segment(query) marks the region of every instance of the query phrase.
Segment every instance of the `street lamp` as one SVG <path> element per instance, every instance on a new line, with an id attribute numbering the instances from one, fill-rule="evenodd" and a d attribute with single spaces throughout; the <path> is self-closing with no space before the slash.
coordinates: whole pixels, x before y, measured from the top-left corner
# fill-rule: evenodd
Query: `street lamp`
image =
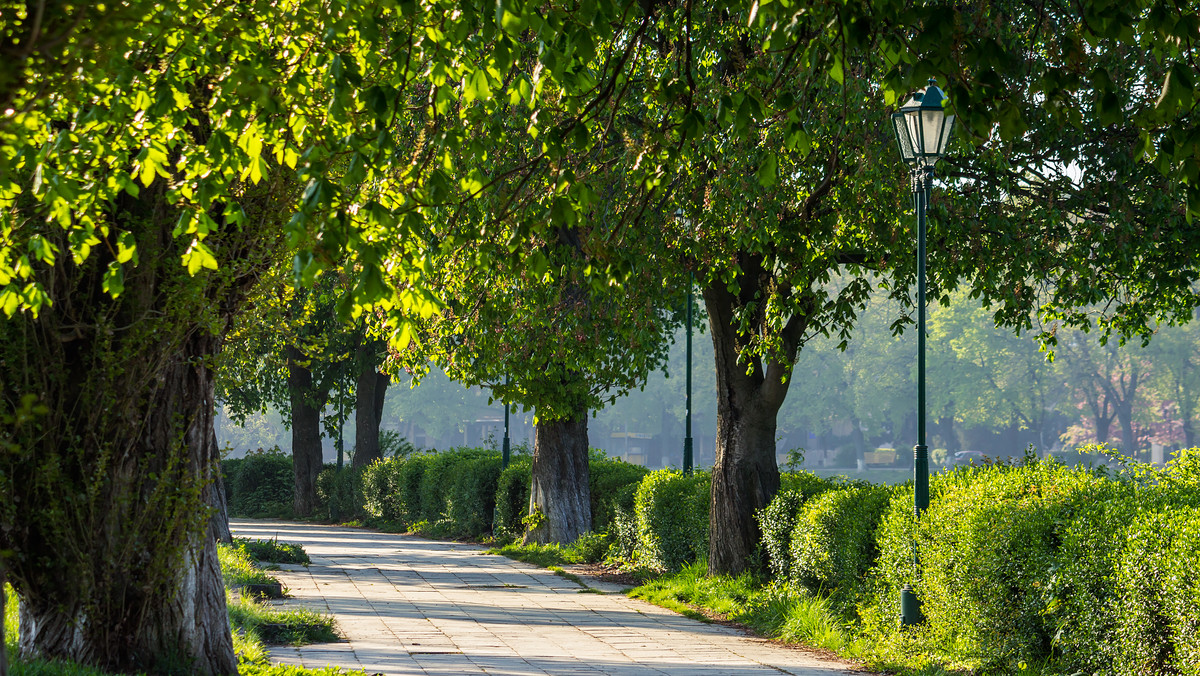
<path id="1" fill-rule="evenodd" d="M 687 293 L 687 307 L 686 311 L 687 321 L 686 356 L 686 396 L 685 435 L 683 451 L 683 471 L 686 476 L 692 474 L 693 466 L 692 411 L 692 330 L 693 316 L 692 312 L 693 298 L 694 274 L 689 270 L 689 279 Z M 685 227 L 690 227 L 690 222 L 683 215 L 683 211 L 680 207 L 676 212 L 676 217 L 682 221 Z"/>
<path id="2" fill-rule="evenodd" d="M 504 435 L 502 445 L 502 467 L 507 468 L 510 462 L 511 451 L 509 418 L 510 412 L 506 397 L 501 399 L 504 406 Z M 506 375 L 505 387 L 509 386 L 509 376 Z"/>
<path id="3" fill-rule="evenodd" d="M 914 95 L 891 119 L 901 157 L 910 168 L 914 204 L 918 219 L 918 437 L 914 450 L 914 510 L 917 517 L 929 506 L 929 488 L 928 448 L 926 444 L 926 399 L 925 376 L 926 304 L 926 212 L 936 162 L 945 152 L 953 127 L 954 115 L 946 115 L 943 107 L 944 95 L 931 77 L 927 87 Z M 906 584 L 901 592 L 901 621 L 903 625 L 916 625 L 924 622 L 919 600 L 910 584 Z M 919 559 L 913 551 L 919 580 Z"/>

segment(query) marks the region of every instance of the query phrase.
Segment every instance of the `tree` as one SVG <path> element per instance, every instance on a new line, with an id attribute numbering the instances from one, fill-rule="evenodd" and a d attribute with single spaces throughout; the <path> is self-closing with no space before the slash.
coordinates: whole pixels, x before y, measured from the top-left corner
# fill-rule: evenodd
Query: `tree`
<path id="1" fill-rule="evenodd" d="M 531 268 L 502 263 L 482 275 L 471 261 L 480 241 L 458 248 L 445 247 L 434 265 L 443 294 L 452 300 L 442 312 L 430 314 L 424 351 L 452 377 L 469 385 L 484 385 L 506 405 L 520 405 L 535 412 L 536 423 L 531 474 L 530 513 L 535 519 L 526 539 L 538 542 L 570 543 L 591 529 L 592 520 L 588 487 L 587 412 L 643 383 L 647 374 L 667 357 L 662 337 L 670 318 L 655 302 L 663 281 L 649 265 L 629 271 L 619 289 L 588 280 L 587 268 L 594 264 L 589 253 L 607 233 L 601 224 L 593 221 L 558 230 L 545 239 L 534 242 L 540 262 Z M 500 231 L 492 242 L 502 242 L 511 235 Z"/>
<path id="2" fill-rule="evenodd" d="M 172 246 L 188 271 L 207 280 L 266 268 L 274 230 L 268 228 L 236 251 L 217 246 L 226 230 L 238 232 L 254 209 L 247 189 L 294 166 L 304 192 L 279 191 L 278 213 L 294 212 L 283 228 L 303 282 L 351 257 L 355 278 L 340 310 L 384 311 L 393 344 L 407 345 L 415 315 L 438 300 L 424 281 L 426 256 L 446 234 L 426 228 L 487 192 L 510 187 L 516 197 L 484 219 L 471 212 L 467 236 L 501 224 L 517 235 L 502 260 L 534 238 L 583 218 L 614 175 L 626 177 L 615 233 L 656 222 L 666 192 L 705 186 L 711 167 L 725 171 L 713 185 L 726 213 L 689 216 L 695 223 L 769 225 L 770 207 L 744 222 L 734 209 L 746 176 L 807 185 L 802 197 L 787 200 L 811 229 L 785 245 L 776 252 L 769 228 L 749 247 L 726 236 L 726 254 L 712 257 L 705 302 L 723 312 L 717 342 L 725 412 L 749 405 L 768 427 L 785 389 L 782 379 L 806 330 L 839 325 L 807 319 L 815 306 L 836 319 L 851 317 L 858 290 L 823 305 L 824 293 L 807 284 L 824 278 L 829 261 L 897 270 L 897 291 L 905 291 L 912 278 L 892 257 L 865 258 L 848 223 L 874 234 L 882 255 L 904 249 L 872 212 L 854 210 L 850 187 L 872 186 L 873 150 L 847 163 L 828 144 L 846 141 L 846 120 L 824 97 L 843 97 L 845 113 L 899 94 L 929 74 L 954 75 L 950 92 L 966 125 L 986 151 L 962 170 L 955 209 L 934 216 L 940 280 L 973 279 L 973 291 L 1005 302 L 1000 319 L 1021 322 L 1037 299 L 1027 281 L 1062 279 L 1048 294 L 1068 322 L 1089 321 L 1072 310 L 1111 293 L 1122 299 L 1101 323 L 1122 332 L 1138 332 L 1157 314 L 1191 312 L 1196 233 L 1178 225 L 1200 211 L 1194 108 L 1195 16 L 1185 4 L 1160 0 L 1031 8 L 990 3 L 910 5 L 884 0 L 850 6 L 835 2 L 710 7 L 700 22 L 692 6 L 599 2 L 590 9 L 433 3 L 382 9 L 359 2 L 251 2 L 145 7 L 93 49 L 74 52 L 86 67 L 36 70 L 42 63 L 18 59 L 20 111 L 4 119 L 0 202 L 9 208 L 23 189 L 34 210 L 7 209 L 0 240 L 0 306 L 30 331 L 64 288 L 45 285 L 70 254 L 73 265 L 101 266 L 77 297 L 97 299 L 137 290 L 132 254 L 143 224 L 111 216 L 124 199 L 169 180 L 151 215 L 175 217 L 143 250 L 146 258 Z M 761 428 L 724 426 L 731 451 L 715 476 L 716 571 L 738 569 L 754 527 L 748 507 L 770 497 L 773 469 L 733 446 L 766 447 Z M 495 113 L 511 100 L 526 104 L 535 154 L 515 162 L 498 161 L 471 138 L 509 118 Z M 1090 168 L 1082 186 L 1027 177 L 1075 162 Z M 18 412 L 30 391 L 25 370 L 3 381 L 6 410 Z M 872 74 L 858 60 L 882 69 L 882 90 L 855 80 L 847 89 L 797 86 Z M 620 171 L 571 172 L 581 157 L 608 161 L 629 142 Z M 32 362 L 33 373 L 70 370 L 78 353 L 66 351 Z M 183 283 L 162 289 L 161 302 L 184 307 L 196 289 Z M 154 415 L 179 421 L 196 420 L 183 400 L 164 403 Z M 804 160 L 807 136 L 829 168 L 829 187 Z M 822 130 L 806 133 L 797 102 L 819 114 Z M 173 485 L 146 464 L 134 477 L 151 485 Z M 833 252 L 818 244 L 831 227 L 846 247 Z M 745 347 L 763 347 L 758 365 L 731 356 Z M 1019 191 L 1038 208 L 1015 213 L 1008 202 Z M 781 287 L 772 276 L 782 251 L 790 279 Z M 19 560 L 36 544 L 4 538 Z M 207 342 L 187 354 L 201 363 L 217 349 Z M 178 626 L 183 611 L 164 609 L 164 627 Z M 88 430 L 77 413 L 58 428 Z M 835 224 L 824 198 L 832 196 L 843 219 Z M 708 188 L 678 201 L 695 208 Z M 148 449 L 137 458 L 170 458 L 162 449 Z M 163 352 L 142 356 L 147 364 L 166 364 Z M 165 553 L 180 537 L 153 546 L 154 556 Z M 1157 174 L 1143 173 L 1142 156 L 1151 159 Z M 86 15 L 80 35 L 100 26 Z M 114 430 L 112 444 L 132 435 Z"/>
<path id="3" fill-rule="evenodd" d="M 241 315 L 221 357 L 218 372 L 218 395 L 232 418 L 243 422 L 249 414 L 264 412 L 270 407 L 288 411 L 287 425 L 291 428 L 293 464 L 295 475 L 293 512 L 301 517 L 311 515 L 317 504 L 316 481 L 324 463 L 322 437 L 338 435 L 346 405 L 356 408 L 356 446 L 352 465 L 362 467 L 380 458 L 379 435 L 383 401 L 390 379 L 377 371 L 385 356 L 381 343 L 369 335 L 362 320 L 348 326 L 339 321 L 333 307 L 345 291 L 337 274 L 322 275 L 311 289 L 292 290 L 288 279 L 290 272 L 281 267 L 263 278 L 250 309 Z M 330 405 L 335 412 L 323 414 Z"/>
<path id="4" fill-rule="evenodd" d="M 954 401 L 954 412 L 962 422 L 982 426 L 1012 425 L 1035 432 L 1038 438 L 1038 448 L 1044 453 L 1048 451 L 1047 432 L 1065 398 L 1066 384 L 1060 369 L 1039 350 L 1037 341 L 1028 336 L 1019 336 L 1014 331 L 996 326 L 989 311 L 971 301 L 964 292 L 951 295 L 948 306 L 936 309 L 931 315 L 930 327 L 931 341 L 953 366 L 952 376 L 937 378 L 934 399 L 935 408 L 939 399 Z M 1049 438 L 1052 443 L 1058 435 L 1053 434 Z"/>
<path id="5" fill-rule="evenodd" d="M 1147 354 L 1141 349 L 1111 341 L 1102 343 L 1081 332 L 1076 332 L 1067 340 L 1059 339 L 1063 360 L 1070 373 L 1069 382 L 1083 402 L 1092 419 L 1096 443 L 1107 443 L 1113 422 L 1118 423 L 1122 450 L 1136 457 L 1140 447 L 1135 428 L 1135 414 L 1141 409 L 1146 395 L 1145 380 L 1151 369 Z"/>
<path id="6" fill-rule="evenodd" d="M 1174 403 L 1180 419 L 1184 446 L 1191 448 L 1197 445 L 1198 416 L 1200 412 L 1200 324 L 1194 316 L 1192 321 L 1180 327 L 1161 327 L 1148 347 L 1154 367 L 1152 384 L 1160 399 Z"/>

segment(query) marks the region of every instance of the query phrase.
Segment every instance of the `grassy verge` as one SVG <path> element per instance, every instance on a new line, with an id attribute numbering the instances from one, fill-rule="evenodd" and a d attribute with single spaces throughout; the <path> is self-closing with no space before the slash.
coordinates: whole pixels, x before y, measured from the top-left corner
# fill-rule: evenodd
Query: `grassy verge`
<path id="1" fill-rule="evenodd" d="M 227 604 L 231 626 L 242 633 L 246 642 L 255 637 L 268 644 L 279 644 L 300 645 L 338 640 L 332 618 L 304 608 L 280 609 L 248 597 L 228 595 Z"/>
<path id="2" fill-rule="evenodd" d="M 245 547 L 237 544 L 232 546 L 222 545 L 218 546 L 218 556 L 225 585 L 229 587 L 251 584 L 271 584 L 277 581 L 263 570 L 258 568 Z"/>

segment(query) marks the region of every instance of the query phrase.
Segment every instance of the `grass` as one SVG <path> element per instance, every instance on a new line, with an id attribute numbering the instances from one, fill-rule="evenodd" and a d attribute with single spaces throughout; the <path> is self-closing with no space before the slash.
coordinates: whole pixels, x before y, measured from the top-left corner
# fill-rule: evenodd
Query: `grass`
<path id="1" fill-rule="evenodd" d="M 712 615 L 744 625 L 761 634 L 791 642 L 796 642 L 831 651 L 851 659 L 861 659 L 865 654 L 867 643 L 850 635 L 842 620 L 825 599 L 781 585 L 766 585 L 751 575 L 707 577 L 707 563 L 702 561 L 691 564 L 677 573 L 663 576 L 630 591 L 629 595 L 676 611 L 693 618 L 709 621 Z"/>
<path id="2" fill-rule="evenodd" d="M 573 551 L 566 547 L 556 544 L 531 544 L 525 545 L 515 543 L 487 550 L 487 553 L 500 555 L 546 568 L 577 563 L 581 563 Z"/>
<path id="3" fill-rule="evenodd" d="M 559 566 L 567 564 L 596 563 L 604 559 L 610 544 L 609 536 L 604 533 L 584 533 L 576 542 L 569 545 L 531 543 L 527 544 L 513 543 L 487 550 L 487 553 L 501 555 L 543 567 Z"/>
<path id="4" fill-rule="evenodd" d="M 281 543 L 274 539 L 268 540 L 243 538 L 233 537 L 234 547 L 239 546 L 243 548 L 253 560 L 262 563 L 276 563 L 309 565 L 311 561 L 301 545 L 292 543 Z"/>
<path id="5" fill-rule="evenodd" d="M 227 604 L 231 626 L 249 636 L 256 636 L 267 644 L 279 644 L 300 645 L 338 640 L 332 617 L 303 608 L 279 609 L 248 597 L 227 595 Z"/>
<path id="6" fill-rule="evenodd" d="M 258 568 L 245 546 L 236 544 L 232 546 L 226 545 L 218 545 L 218 555 L 224 581 L 226 586 L 239 586 L 251 584 L 272 584 L 277 581 L 264 571 Z"/>

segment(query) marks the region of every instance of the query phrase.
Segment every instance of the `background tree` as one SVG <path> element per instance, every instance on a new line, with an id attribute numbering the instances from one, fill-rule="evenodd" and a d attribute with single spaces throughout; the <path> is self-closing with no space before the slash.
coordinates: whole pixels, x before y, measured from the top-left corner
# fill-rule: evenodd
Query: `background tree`
<path id="1" fill-rule="evenodd" d="M 485 385 L 500 401 L 535 411 L 530 514 L 535 516 L 528 541 L 570 543 L 592 528 L 588 491 L 587 413 L 631 388 L 642 385 L 647 374 L 665 360 L 664 333 L 670 316 L 656 304 L 663 282 L 651 260 L 630 271 L 619 288 L 589 281 L 590 252 L 607 233 L 601 223 L 582 221 L 535 242 L 534 264 L 530 267 L 500 263 L 484 274 L 471 261 L 480 247 L 495 246 L 510 235 L 500 232 L 492 242 L 475 240 L 456 248 L 445 247 L 434 265 L 449 307 L 430 316 L 425 347 L 430 355 L 451 377 L 469 385 Z"/>

